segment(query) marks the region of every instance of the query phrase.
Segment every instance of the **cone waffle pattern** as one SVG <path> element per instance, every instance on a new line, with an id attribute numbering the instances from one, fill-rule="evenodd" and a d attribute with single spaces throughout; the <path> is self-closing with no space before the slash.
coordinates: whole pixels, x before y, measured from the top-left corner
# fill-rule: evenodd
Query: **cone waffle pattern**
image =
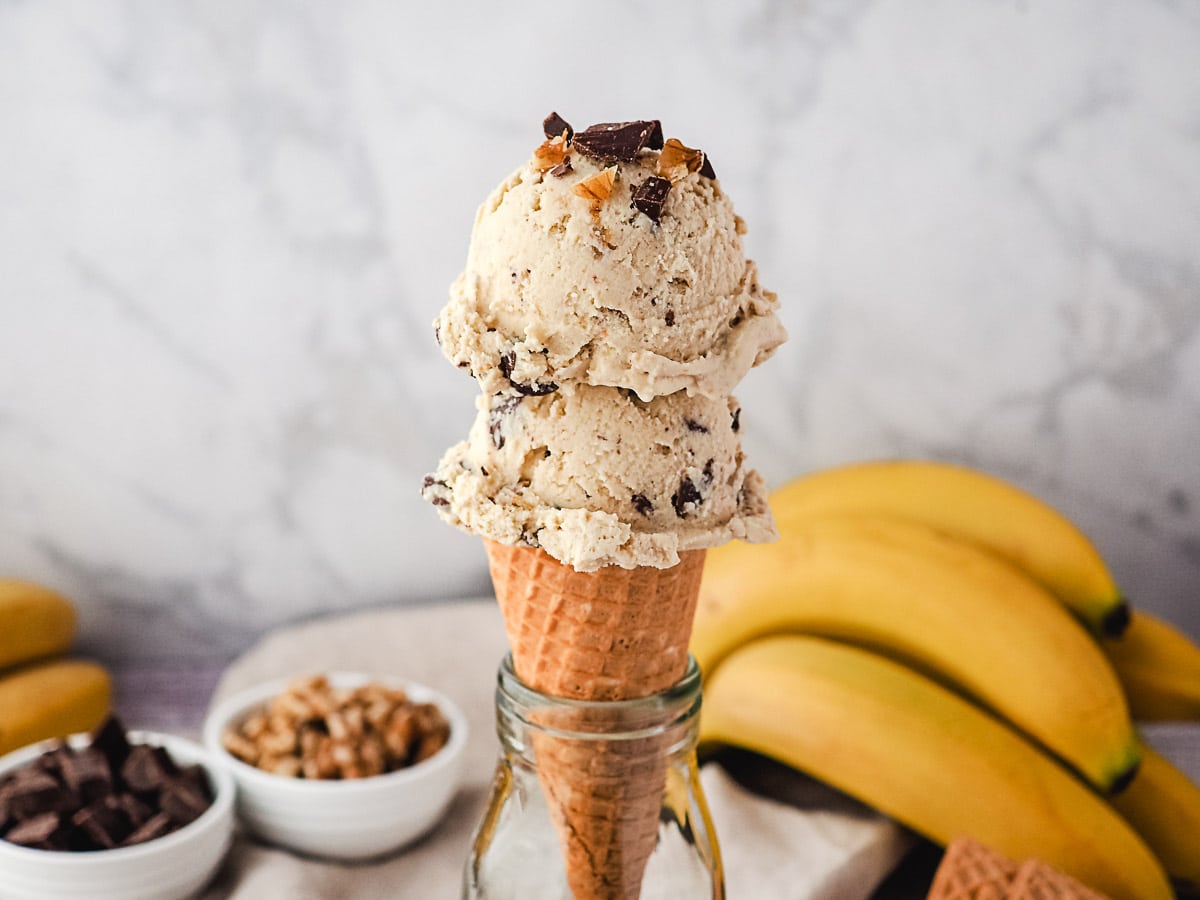
<path id="1" fill-rule="evenodd" d="M 973 839 L 963 837 L 956 839 L 950 843 L 936 873 L 929 895 L 929 900 L 1002 900 L 1007 897 L 1008 889 L 1018 869 L 1015 863 Z"/>
<path id="2" fill-rule="evenodd" d="M 656 694 L 677 683 L 686 672 L 688 645 L 705 554 L 703 550 L 682 553 L 680 564 L 670 569 L 610 567 L 582 574 L 538 549 L 487 543 L 492 579 L 503 615 L 517 676 L 536 691 L 554 696 L 589 701 L 631 700 Z M 647 861 L 655 846 L 666 773 L 662 736 L 616 741 L 574 740 L 540 732 L 533 738 L 539 775 L 563 847 L 568 883 L 576 900 L 636 900 Z M 599 722 L 557 722 L 543 724 L 561 730 L 595 730 Z"/>
<path id="3" fill-rule="evenodd" d="M 1029 859 L 1018 864 L 975 840 L 967 837 L 958 837 L 950 843 L 936 873 L 928 896 L 929 900 L 1105 900 L 1104 896 L 1089 889 L 1073 878 L 1037 859 Z"/>

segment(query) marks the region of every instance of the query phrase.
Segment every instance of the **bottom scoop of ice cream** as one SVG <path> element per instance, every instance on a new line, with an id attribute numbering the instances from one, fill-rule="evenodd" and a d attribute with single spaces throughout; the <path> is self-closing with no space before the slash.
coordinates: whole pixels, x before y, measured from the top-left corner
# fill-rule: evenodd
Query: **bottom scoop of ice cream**
<path id="1" fill-rule="evenodd" d="M 467 440 L 449 449 L 422 492 L 446 520 L 471 533 L 505 544 L 536 546 L 581 572 L 611 565 L 669 567 L 678 564 L 680 551 L 716 546 L 730 540 L 767 541 L 777 536 L 762 477 L 745 467 L 738 436 L 739 410 L 735 400 L 715 400 L 682 392 L 643 402 L 628 390 L 583 386 L 538 397 L 503 394 L 479 398 L 477 417 Z"/>

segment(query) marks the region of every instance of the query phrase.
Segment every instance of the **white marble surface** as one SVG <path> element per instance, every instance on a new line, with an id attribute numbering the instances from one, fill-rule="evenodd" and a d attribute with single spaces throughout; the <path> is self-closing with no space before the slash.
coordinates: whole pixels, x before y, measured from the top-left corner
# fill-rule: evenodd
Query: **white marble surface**
<path id="1" fill-rule="evenodd" d="M 488 587 L 481 548 L 440 523 L 417 496 L 421 477 L 468 427 L 476 386 L 439 356 L 429 325 L 462 261 L 476 204 L 537 143 L 542 115 L 556 108 L 573 123 L 660 116 L 669 132 L 707 149 L 744 218 L 764 284 L 779 292 L 792 341 L 740 389 L 747 447 L 772 484 L 816 466 L 884 454 L 935 456 L 980 465 L 1038 492 L 1075 517 L 1096 540 L 1134 601 L 1200 633 L 1200 6 L 1163 0 L 695 2 L 594 4 L 333 2 L 75 2 L 0 0 L 0 571 L 55 583 L 83 604 L 88 646 L 126 664 L 223 660 L 272 625 L 328 611 L 480 593 Z"/>

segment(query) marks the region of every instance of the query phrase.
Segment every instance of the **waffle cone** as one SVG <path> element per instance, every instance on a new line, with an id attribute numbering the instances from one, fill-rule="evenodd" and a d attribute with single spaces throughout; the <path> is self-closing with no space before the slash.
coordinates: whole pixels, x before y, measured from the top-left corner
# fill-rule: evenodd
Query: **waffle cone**
<path id="1" fill-rule="evenodd" d="M 1037 859 L 1028 859 L 1021 864 L 1015 876 L 1008 897 L 1023 900 L 1105 900 L 1104 896 L 1091 890 L 1073 878 Z"/>
<path id="2" fill-rule="evenodd" d="M 1013 861 L 971 838 L 959 837 L 950 842 L 937 870 L 928 896 L 929 900 L 1002 900 L 1008 896 L 1008 891 L 1018 867 Z"/>
<path id="3" fill-rule="evenodd" d="M 608 567 L 583 574 L 538 549 L 486 542 L 492 578 L 512 651 L 515 674 L 530 688 L 551 696 L 586 701 L 621 701 L 651 696 L 676 684 L 687 672 L 688 646 L 705 554 L 703 550 L 684 552 L 678 565 L 669 569 Z M 661 735 L 610 742 L 562 737 L 562 731 L 597 731 L 603 711 L 592 708 L 574 713 L 590 721 L 553 722 L 554 733 L 543 732 L 533 736 L 538 773 L 560 839 L 568 883 L 575 900 L 637 900 L 646 863 L 655 846 L 666 776 Z"/>
<path id="4" fill-rule="evenodd" d="M 958 837 L 950 843 L 936 873 L 927 900 L 1105 900 L 1104 896 L 1089 889 L 1073 878 L 1037 859 L 1027 859 L 1018 863 L 969 837 Z"/>

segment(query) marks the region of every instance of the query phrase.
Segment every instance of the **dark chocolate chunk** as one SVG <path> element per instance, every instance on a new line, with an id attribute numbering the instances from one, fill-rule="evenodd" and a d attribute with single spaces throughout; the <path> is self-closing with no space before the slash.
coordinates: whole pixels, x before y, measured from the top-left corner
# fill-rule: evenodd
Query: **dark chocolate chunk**
<path id="1" fill-rule="evenodd" d="M 644 516 L 648 516 L 653 512 L 654 508 L 653 503 L 644 494 L 638 493 L 633 493 L 631 500 L 637 512 Z"/>
<path id="2" fill-rule="evenodd" d="M 60 831 L 61 823 L 59 815 L 54 812 L 44 812 L 23 820 L 7 832 L 5 840 L 18 845 L 43 849 L 54 849 L 56 845 L 64 844 L 63 837 Z"/>
<path id="3" fill-rule="evenodd" d="M 511 376 L 516 364 L 516 351 L 508 351 L 500 356 L 498 367 L 501 372 L 518 394 L 525 396 L 541 396 L 552 393 L 560 388 L 555 382 L 542 382 L 525 383 L 514 381 Z"/>
<path id="4" fill-rule="evenodd" d="M 213 792 L 207 776 L 202 766 L 195 764 L 178 768 L 177 781 L 196 791 L 209 801 L 213 800 Z"/>
<path id="5" fill-rule="evenodd" d="M 503 376 L 511 382 L 511 376 L 516 364 L 516 356 L 515 351 L 508 351 L 501 354 L 498 361 L 498 367 Z"/>
<path id="6" fill-rule="evenodd" d="M 706 426 L 694 419 L 690 418 L 685 418 L 685 424 L 688 430 L 692 432 L 703 433 L 707 434 L 709 430 Z"/>
<path id="7" fill-rule="evenodd" d="M 150 806 L 140 800 L 134 794 L 123 792 L 112 797 L 106 799 L 106 805 L 116 809 L 123 813 L 130 823 L 132 828 L 140 827 L 154 814 Z"/>
<path id="8" fill-rule="evenodd" d="M 519 406 L 523 398 L 519 396 L 510 396 L 496 395 L 503 398 L 497 401 L 493 397 L 493 404 L 489 411 L 489 431 L 495 449 L 499 450 L 503 448 L 505 444 L 503 429 L 508 416 Z"/>
<path id="9" fill-rule="evenodd" d="M 107 757 L 96 747 L 90 746 L 62 756 L 61 771 L 64 783 L 86 803 L 90 803 L 99 797 L 111 792 L 113 778 Z"/>
<path id="10" fill-rule="evenodd" d="M 160 790 L 168 783 L 171 773 L 164 767 L 162 759 L 154 747 L 146 745 L 134 746 L 120 772 L 123 782 L 133 791 L 140 794 L 150 794 Z"/>
<path id="11" fill-rule="evenodd" d="M 100 750 L 108 760 L 110 771 L 114 773 L 119 772 L 128 756 L 131 749 L 123 725 L 116 717 L 110 716 L 94 734 L 90 745 Z"/>
<path id="12" fill-rule="evenodd" d="M 632 191 L 632 202 L 635 207 L 655 222 L 659 221 L 672 183 L 667 179 L 655 176 L 650 176 Z"/>
<path id="13" fill-rule="evenodd" d="M 122 842 L 122 846 L 130 846 L 146 842 L 162 836 L 173 830 L 172 822 L 167 814 L 163 812 L 155 814 L 131 834 Z"/>
<path id="14" fill-rule="evenodd" d="M 10 784 L 7 780 L 0 783 L 0 836 L 2 836 L 11 819 L 12 819 L 10 802 L 12 793 Z"/>
<path id="15" fill-rule="evenodd" d="M 79 810 L 70 821 L 81 833 L 80 849 L 111 849 L 119 845 L 133 830 L 129 820 L 122 812 L 101 801 Z"/>
<path id="16" fill-rule="evenodd" d="M 431 475 L 426 475 L 423 481 L 421 493 L 422 497 L 435 506 L 450 506 L 450 501 L 446 495 L 449 491 L 449 485 L 445 481 L 438 479 Z"/>
<path id="17" fill-rule="evenodd" d="M 550 174 L 555 177 L 562 177 L 572 172 L 573 167 L 569 156 L 565 156 L 563 162 L 550 169 Z"/>
<path id="18" fill-rule="evenodd" d="M 705 152 L 703 163 L 699 171 L 700 175 L 714 180 L 716 177 L 709 155 Z"/>
<path id="19" fill-rule="evenodd" d="M 178 781 L 165 788 L 160 797 L 161 808 L 175 826 L 181 827 L 190 823 L 199 817 L 210 805 L 209 800 L 193 786 Z"/>
<path id="20" fill-rule="evenodd" d="M 49 812 L 58 812 L 70 804 L 70 793 L 50 774 L 37 768 L 29 767 L 18 771 L 10 786 L 9 807 L 9 814 L 13 819 L 24 820 Z"/>
<path id="21" fill-rule="evenodd" d="M 543 130 L 547 139 L 559 138 L 565 131 L 567 142 L 569 144 L 574 134 L 573 128 L 556 112 L 552 112 L 543 120 Z"/>
<path id="22" fill-rule="evenodd" d="M 675 322 L 675 314 L 673 308 L 668 308 L 664 315 L 664 324 L 669 327 L 674 326 Z"/>
<path id="23" fill-rule="evenodd" d="M 740 428 L 740 419 L 741 409 L 739 406 L 732 414 L 731 430 L 735 433 L 739 432 Z"/>
<path id="24" fill-rule="evenodd" d="M 662 124 L 657 120 L 617 123 L 602 123 L 590 126 L 584 131 L 574 135 L 573 144 L 580 153 L 605 161 L 619 160 L 632 163 L 643 148 L 660 149 L 663 145 Z"/>
<path id="25" fill-rule="evenodd" d="M 679 487 L 676 493 L 672 495 L 671 501 L 676 514 L 680 518 L 686 518 L 693 510 L 689 508 L 700 504 L 703 498 L 698 488 L 689 476 L 685 475 L 681 478 Z"/>

